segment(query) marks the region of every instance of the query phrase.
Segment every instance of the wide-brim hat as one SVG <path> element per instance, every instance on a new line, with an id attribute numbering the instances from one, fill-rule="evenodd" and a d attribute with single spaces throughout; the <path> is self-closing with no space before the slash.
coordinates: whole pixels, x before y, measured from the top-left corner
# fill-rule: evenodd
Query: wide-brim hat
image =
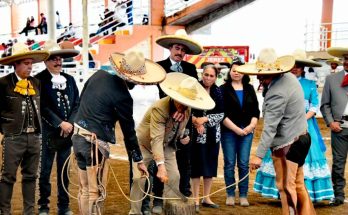
<path id="1" fill-rule="evenodd" d="M 296 49 L 293 53 L 292 55 L 294 56 L 296 64 L 299 64 L 306 67 L 321 67 L 322 65 L 320 63 L 313 60 L 307 57 L 307 56 L 306 52 L 302 49 Z"/>
<path id="2" fill-rule="evenodd" d="M 43 47 L 43 50 L 45 50 L 49 52 L 50 53 L 50 57 L 59 56 L 62 58 L 69 58 L 77 56 L 80 52 L 79 51 L 72 48 L 68 48 L 60 47 L 56 42 L 52 40 L 47 40 L 49 41 L 46 41 Z"/>
<path id="3" fill-rule="evenodd" d="M 341 58 L 342 57 L 346 55 L 348 55 L 348 47 L 331 47 L 327 49 L 327 51 L 330 55 Z"/>
<path id="4" fill-rule="evenodd" d="M 5 65 L 11 65 L 18 61 L 26 59 L 32 59 L 34 64 L 35 63 L 41 62 L 45 60 L 49 57 L 49 52 L 45 51 L 33 51 L 29 50 L 28 46 L 23 43 L 15 43 L 12 47 L 12 55 L 0 59 L 0 64 Z"/>
<path id="5" fill-rule="evenodd" d="M 114 52 L 110 57 L 109 60 L 116 74 L 123 79 L 130 82 L 137 84 L 150 85 L 157 84 L 163 81 L 166 76 L 166 72 L 163 67 L 151 60 L 145 59 L 142 53 L 136 51 L 132 51 L 126 54 Z"/>
<path id="6" fill-rule="evenodd" d="M 169 47 L 173 44 L 180 44 L 185 45 L 188 49 L 186 52 L 186 54 L 198 55 L 198 54 L 202 53 L 203 49 L 201 45 L 196 41 L 192 39 L 189 37 L 184 29 L 178 29 L 174 35 L 165 35 L 160 37 L 156 39 L 156 43 L 165 48 L 169 49 Z"/>
<path id="7" fill-rule="evenodd" d="M 338 65 L 342 65 L 342 61 L 337 57 L 333 57 L 335 58 L 331 58 L 326 61 L 326 62 L 329 66 L 331 63 L 336 63 Z"/>
<path id="8" fill-rule="evenodd" d="M 160 84 L 161 89 L 170 97 L 176 101 L 184 105 L 195 109 L 204 110 L 209 110 L 215 108 L 215 103 L 208 93 L 198 81 L 194 78 L 185 74 L 177 72 L 167 73 L 166 79 Z"/>
<path id="9" fill-rule="evenodd" d="M 267 48 L 262 50 L 261 51 L 257 60 L 256 63 L 252 63 L 243 65 L 236 67 L 236 71 L 243 74 L 252 75 L 271 75 L 285 73 L 291 70 L 295 64 L 295 59 L 293 56 L 289 55 L 278 57 L 277 56 L 273 48 Z"/>

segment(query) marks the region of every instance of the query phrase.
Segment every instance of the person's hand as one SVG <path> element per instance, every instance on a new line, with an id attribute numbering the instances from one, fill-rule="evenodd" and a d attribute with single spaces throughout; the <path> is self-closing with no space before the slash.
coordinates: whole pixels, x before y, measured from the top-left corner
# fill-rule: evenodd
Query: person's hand
<path id="1" fill-rule="evenodd" d="M 68 134 L 72 132 L 73 130 L 73 125 L 71 123 L 64 121 L 60 124 L 60 128 L 61 128 L 63 132 Z"/>
<path id="2" fill-rule="evenodd" d="M 181 113 L 177 111 L 173 114 L 172 118 L 173 116 L 174 121 L 178 122 L 182 122 L 185 118 L 185 114 L 183 113 Z"/>
<path id="3" fill-rule="evenodd" d="M 188 136 L 185 137 L 180 139 L 180 142 L 184 145 L 188 144 L 190 140 L 190 137 Z"/>
<path id="4" fill-rule="evenodd" d="M 141 174 L 148 177 L 149 175 L 149 174 L 146 167 L 143 162 L 141 162 L 137 164 L 137 166 L 138 170 L 142 173 Z"/>
<path id="5" fill-rule="evenodd" d="M 249 164 L 250 170 L 252 171 L 257 169 L 260 168 L 262 161 L 262 159 L 256 156 L 253 156 L 250 161 Z"/>
<path id="6" fill-rule="evenodd" d="M 339 122 L 331 122 L 329 126 L 330 126 L 330 128 L 332 131 L 337 133 L 342 131 L 342 127 L 341 129 L 340 124 Z"/>
<path id="7" fill-rule="evenodd" d="M 156 177 L 157 176 L 160 180 L 161 182 L 166 183 L 168 182 L 168 178 L 166 169 L 164 164 L 160 164 L 159 166 L 158 164 L 158 169 Z"/>
<path id="8" fill-rule="evenodd" d="M 246 132 L 240 128 L 239 127 L 237 128 L 234 130 L 233 130 L 237 135 L 242 136 L 246 136 L 247 134 L 247 132 Z"/>
<path id="9" fill-rule="evenodd" d="M 199 125 L 201 126 L 197 126 L 196 129 L 198 134 L 202 135 L 204 133 L 205 129 L 203 125 Z"/>
<path id="10" fill-rule="evenodd" d="M 249 134 L 253 132 L 254 128 L 253 126 L 249 125 L 242 130 L 247 134 Z"/>
<path id="11" fill-rule="evenodd" d="M 195 120 L 194 125 L 196 126 L 200 126 L 207 122 L 207 118 L 205 117 L 197 117 Z"/>

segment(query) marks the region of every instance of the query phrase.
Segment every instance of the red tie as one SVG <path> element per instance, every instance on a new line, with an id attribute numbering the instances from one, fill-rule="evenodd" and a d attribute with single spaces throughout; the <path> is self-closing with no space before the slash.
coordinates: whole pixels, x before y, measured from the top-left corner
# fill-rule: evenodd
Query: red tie
<path id="1" fill-rule="evenodd" d="M 346 74 L 341 84 L 342 87 L 344 87 L 348 86 L 348 74 Z"/>

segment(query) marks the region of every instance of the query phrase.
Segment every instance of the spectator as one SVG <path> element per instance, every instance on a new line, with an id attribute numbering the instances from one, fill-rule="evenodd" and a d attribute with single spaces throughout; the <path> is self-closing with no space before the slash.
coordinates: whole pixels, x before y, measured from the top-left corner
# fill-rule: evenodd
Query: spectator
<path id="1" fill-rule="evenodd" d="M 38 30 L 40 30 L 40 34 L 47 34 L 47 21 L 45 16 L 44 13 L 42 13 L 40 14 L 41 18 L 39 25 L 36 28 L 36 35 L 38 35 Z"/>
<path id="2" fill-rule="evenodd" d="M 18 33 L 20 34 L 25 33 L 25 36 L 28 36 L 28 32 L 31 30 L 35 30 L 34 22 L 34 18 L 33 15 L 30 19 L 28 16 L 27 20 L 26 25 L 21 32 Z"/>
<path id="3" fill-rule="evenodd" d="M 60 19 L 60 15 L 58 11 L 56 11 L 57 19 L 56 23 L 56 27 L 57 29 L 61 29 L 62 27 L 61 20 Z"/>
<path id="4" fill-rule="evenodd" d="M 143 17 L 142 21 L 142 25 L 148 25 L 149 23 L 149 19 L 147 14 L 144 14 Z"/>
<path id="5" fill-rule="evenodd" d="M 342 64 L 341 60 L 337 57 L 333 57 L 335 58 L 331 58 L 326 61 L 327 64 L 330 65 L 330 71 L 331 75 L 333 73 L 339 72 L 341 70 L 337 67 L 340 65 L 342 65 Z"/>

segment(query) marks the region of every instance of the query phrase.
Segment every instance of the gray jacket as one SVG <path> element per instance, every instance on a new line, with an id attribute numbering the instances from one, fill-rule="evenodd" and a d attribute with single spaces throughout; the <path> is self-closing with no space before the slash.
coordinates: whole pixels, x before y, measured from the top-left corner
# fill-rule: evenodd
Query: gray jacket
<path id="1" fill-rule="evenodd" d="M 257 149 L 256 155 L 261 158 L 263 158 L 270 147 L 275 147 L 290 143 L 297 137 L 306 131 L 307 127 L 305 112 L 304 96 L 302 88 L 299 82 L 293 74 L 289 73 L 285 73 L 277 79 L 272 81 L 266 94 L 263 105 L 264 127 L 261 136 L 260 143 Z"/>
<path id="2" fill-rule="evenodd" d="M 334 121 L 340 121 L 348 101 L 347 92 L 348 94 L 348 87 L 341 87 L 341 84 L 344 78 L 345 72 L 343 69 L 341 72 L 332 74 L 327 76 L 323 90 L 322 94 L 320 110 L 327 125 Z"/>

